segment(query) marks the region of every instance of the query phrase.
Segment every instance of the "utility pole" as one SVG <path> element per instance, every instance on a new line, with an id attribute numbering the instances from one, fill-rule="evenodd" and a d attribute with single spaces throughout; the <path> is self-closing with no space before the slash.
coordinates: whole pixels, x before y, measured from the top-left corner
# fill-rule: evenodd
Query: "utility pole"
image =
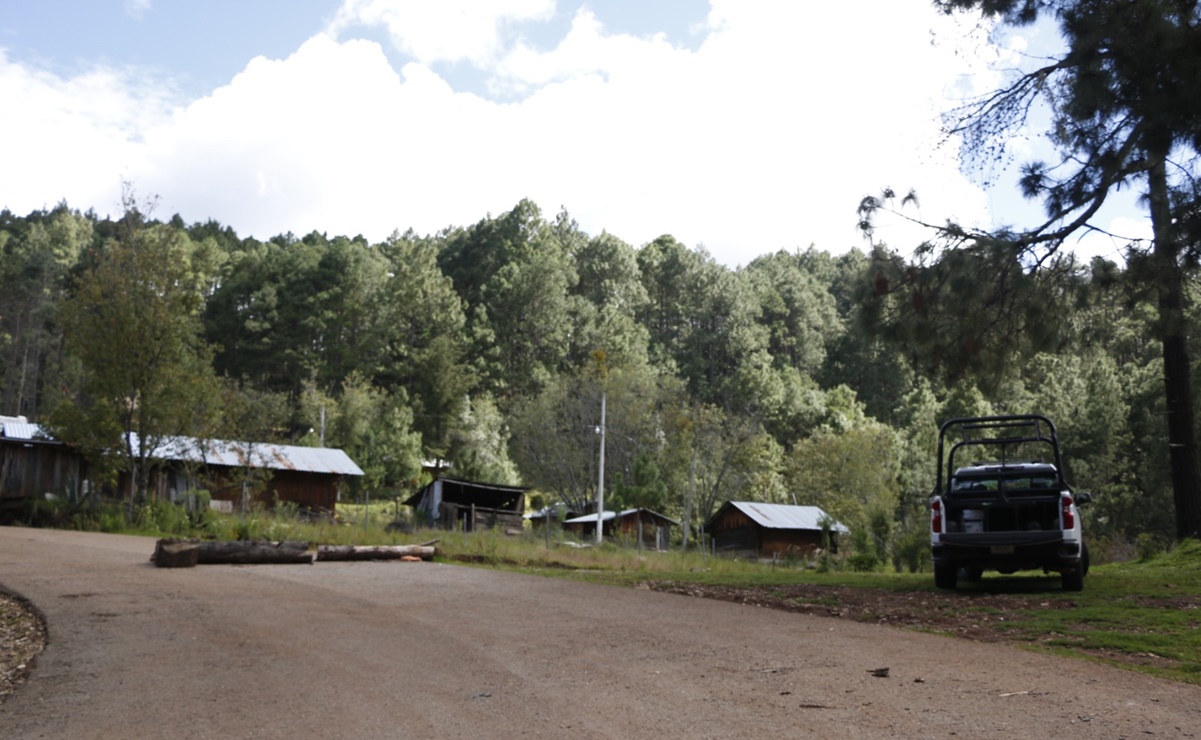
<path id="1" fill-rule="evenodd" d="M 602 517 L 604 509 L 604 482 L 605 448 L 606 404 L 606 392 L 602 390 L 601 417 L 599 430 L 600 438 L 599 466 L 597 496 L 596 500 L 597 516 L 595 542 L 598 547 L 602 542 L 602 534 L 603 526 Z"/>

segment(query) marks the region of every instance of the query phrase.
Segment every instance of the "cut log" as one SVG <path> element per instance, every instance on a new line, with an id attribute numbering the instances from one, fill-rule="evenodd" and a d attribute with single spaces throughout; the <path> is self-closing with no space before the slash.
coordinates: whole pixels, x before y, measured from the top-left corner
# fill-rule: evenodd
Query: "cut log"
<path id="1" fill-rule="evenodd" d="M 314 557 L 306 542 L 288 541 L 278 543 L 267 541 L 232 541 L 228 542 L 201 542 L 198 560 L 198 564 L 284 564 L 301 563 L 312 564 Z"/>
<path id="2" fill-rule="evenodd" d="M 314 554 L 308 549 L 308 543 L 297 541 L 274 542 L 268 541 L 259 541 L 191 542 L 169 539 L 158 541 L 155 558 L 156 564 L 159 550 L 174 545 L 186 544 L 196 546 L 196 564 L 278 564 L 313 563 Z"/>
<path id="3" fill-rule="evenodd" d="M 398 560 L 408 556 L 415 557 L 425 560 L 432 559 L 436 553 L 436 548 L 431 546 L 408 545 L 398 546 L 363 546 L 341 545 L 320 545 L 317 549 L 316 560 L 322 561 Z"/>
<path id="4" fill-rule="evenodd" d="M 189 568 L 198 565 L 199 544 L 191 542 L 174 542 L 159 540 L 156 544 L 156 548 L 152 560 L 157 567 L 164 568 Z"/>

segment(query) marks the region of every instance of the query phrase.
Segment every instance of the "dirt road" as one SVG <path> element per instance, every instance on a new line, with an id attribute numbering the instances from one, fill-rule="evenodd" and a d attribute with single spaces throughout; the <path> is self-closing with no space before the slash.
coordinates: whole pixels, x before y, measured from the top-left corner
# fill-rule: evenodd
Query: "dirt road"
<path id="1" fill-rule="evenodd" d="M 37 603 L 47 617 L 50 640 L 28 683 L 0 705 L 0 737 L 11 738 L 244 738 L 715 737 L 1192 737 L 1201 727 L 1201 689 L 1082 662 L 1052 658 L 1006 647 L 677 595 L 585 584 L 429 563 L 332 563 L 162 570 L 148 564 L 153 539 L 0 527 L 0 583 Z"/>

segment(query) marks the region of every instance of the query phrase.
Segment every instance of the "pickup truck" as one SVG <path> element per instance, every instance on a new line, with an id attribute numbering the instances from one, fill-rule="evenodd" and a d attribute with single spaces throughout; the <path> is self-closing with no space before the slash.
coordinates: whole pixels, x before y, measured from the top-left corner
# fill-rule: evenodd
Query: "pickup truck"
<path id="1" fill-rule="evenodd" d="M 1089 564 L 1088 550 L 1083 537 L 1079 507 L 1092 501 L 1088 493 L 1073 492 L 1065 479 L 1057 434 L 1053 423 L 1041 414 L 954 418 L 940 425 L 936 486 L 930 501 L 931 545 L 936 587 L 954 590 L 961 576 L 968 580 L 978 580 L 986 569 L 1006 574 L 1033 569 L 1060 573 L 1064 591 L 1082 591 Z"/>

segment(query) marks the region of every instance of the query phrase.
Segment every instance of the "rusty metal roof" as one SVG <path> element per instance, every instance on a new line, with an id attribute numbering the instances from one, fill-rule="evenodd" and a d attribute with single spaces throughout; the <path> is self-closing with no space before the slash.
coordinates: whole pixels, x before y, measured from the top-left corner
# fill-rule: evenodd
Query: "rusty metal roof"
<path id="1" fill-rule="evenodd" d="M 319 473 L 360 476 L 364 474 L 345 452 L 339 449 L 306 447 L 263 443 L 253 443 L 185 437 L 166 437 L 149 456 L 163 460 L 177 460 L 232 467 L 249 467 Z"/>
<path id="2" fill-rule="evenodd" d="M 736 508 L 764 528 L 780 529 L 822 530 L 821 522 L 827 515 L 820 507 L 749 502 L 738 502 L 732 501 L 727 504 Z M 841 533 L 849 533 L 849 528 L 835 521 L 830 530 Z"/>

